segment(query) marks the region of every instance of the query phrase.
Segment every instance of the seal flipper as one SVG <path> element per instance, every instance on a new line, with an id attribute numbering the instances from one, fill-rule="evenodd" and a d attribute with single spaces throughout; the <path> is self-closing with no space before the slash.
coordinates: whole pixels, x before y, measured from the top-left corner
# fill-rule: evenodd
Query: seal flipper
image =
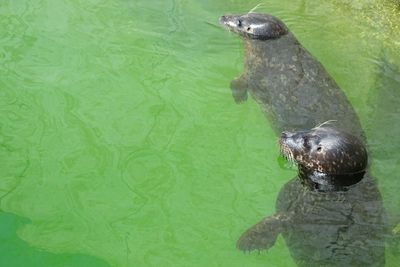
<path id="1" fill-rule="evenodd" d="M 235 79 L 231 81 L 230 88 L 231 86 L 232 95 L 236 103 L 238 104 L 242 103 L 246 101 L 248 97 L 247 88 L 247 83 L 243 76 L 239 76 L 241 77 Z"/>
<path id="2" fill-rule="evenodd" d="M 287 220 L 285 214 L 277 214 L 265 218 L 250 228 L 245 232 L 241 236 L 237 242 L 237 248 L 242 251 L 263 250 L 267 250 L 273 246 L 278 236 L 284 229 L 284 221 Z"/>

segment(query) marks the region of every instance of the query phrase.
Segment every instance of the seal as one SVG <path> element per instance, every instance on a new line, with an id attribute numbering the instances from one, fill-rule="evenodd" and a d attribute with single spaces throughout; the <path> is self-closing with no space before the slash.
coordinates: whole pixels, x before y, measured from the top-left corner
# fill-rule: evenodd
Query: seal
<path id="1" fill-rule="evenodd" d="M 307 131 L 287 132 L 282 133 L 279 141 L 282 154 L 290 161 L 298 165 L 298 176 L 291 180 L 281 189 L 276 204 L 276 213 L 263 219 L 244 233 L 237 242 L 237 246 L 240 250 L 247 251 L 268 249 L 273 246 L 279 234 L 283 235 L 291 254 L 298 266 L 384 266 L 385 236 L 386 231 L 384 211 L 380 194 L 373 179 L 367 173 L 368 157 L 367 151 L 361 140 L 351 134 L 329 127 L 321 126 Z"/>
<path id="2" fill-rule="evenodd" d="M 299 42 L 294 35 L 281 20 L 269 14 L 251 13 L 240 15 L 226 15 L 220 17 L 219 22 L 227 29 L 237 34 L 243 39 L 244 47 L 244 73 L 231 82 L 231 88 L 234 99 L 238 104 L 245 101 L 249 92 L 259 105 L 272 124 L 277 134 L 285 130 L 296 130 L 309 129 L 323 122 L 330 120 L 337 120 L 337 127 L 365 140 L 364 134 L 358 118 L 346 96 L 319 61 L 312 56 Z"/>

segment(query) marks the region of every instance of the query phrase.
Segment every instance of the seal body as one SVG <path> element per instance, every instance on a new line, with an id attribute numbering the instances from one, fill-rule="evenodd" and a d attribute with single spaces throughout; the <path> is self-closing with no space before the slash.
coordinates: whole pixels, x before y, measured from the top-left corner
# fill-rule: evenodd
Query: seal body
<path id="1" fill-rule="evenodd" d="M 255 13 L 248 13 L 243 15 L 229 15 L 220 17 L 220 23 L 230 30 L 240 35 L 244 43 L 244 73 L 231 82 L 231 88 L 234 99 L 238 103 L 245 101 L 249 92 L 259 104 L 278 134 L 285 130 L 298 130 L 309 129 L 328 120 L 337 120 L 337 127 L 364 139 L 364 135 L 357 115 L 343 92 L 327 72 L 320 62 L 313 57 L 299 42 L 282 21 L 271 15 Z"/>
<path id="2" fill-rule="evenodd" d="M 366 170 L 368 161 L 367 152 L 363 144 L 357 137 L 330 127 L 318 127 L 308 131 L 288 132 L 282 133 L 280 140 L 281 151 L 286 158 L 298 165 L 298 176 L 291 180 L 281 189 L 276 204 L 276 214 L 265 218 L 243 234 L 237 244 L 238 248 L 245 251 L 268 249 L 273 246 L 278 235 L 282 234 L 296 263 L 301 266 L 384 266 L 386 222 L 380 194 L 373 179 Z"/>

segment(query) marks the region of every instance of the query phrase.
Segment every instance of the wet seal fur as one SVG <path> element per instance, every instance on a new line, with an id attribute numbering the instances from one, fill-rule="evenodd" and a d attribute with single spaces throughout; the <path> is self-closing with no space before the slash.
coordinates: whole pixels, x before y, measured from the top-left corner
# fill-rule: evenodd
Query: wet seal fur
<path id="1" fill-rule="evenodd" d="M 283 132 L 279 142 L 283 156 L 298 165 L 298 176 L 290 181 L 281 189 L 276 204 L 276 214 L 265 218 L 245 232 L 237 242 L 237 247 L 242 251 L 262 250 L 271 248 L 274 244 L 278 235 L 282 234 L 297 265 L 304 266 L 384 266 L 386 222 L 380 194 L 373 179 L 366 171 L 368 159 L 367 151 L 363 144 L 357 137 L 330 127 L 318 127 L 308 131 L 288 132 Z"/>
<path id="2" fill-rule="evenodd" d="M 356 184 L 363 178 L 368 166 L 368 158 L 367 151 L 362 142 L 355 137 L 342 131 L 338 131 L 334 128 L 323 126 L 314 128 L 310 131 L 286 132 L 282 132 L 280 140 L 280 145 L 282 153 L 288 160 L 297 163 L 299 171 L 299 176 L 303 184 L 312 190 L 329 191 L 346 191 L 347 187 Z"/>
<path id="3" fill-rule="evenodd" d="M 329 120 L 337 120 L 335 127 L 339 128 L 364 139 L 364 134 L 357 115 L 343 92 L 321 64 L 304 48 L 281 20 L 271 15 L 256 13 L 248 13 L 241 15 L 226 15 L 220 17 L 219 22 L 230 31 L 236 33 L 243 39 L 244 47 L 244 73 L 231 82 L 231 88 L 234 99 L 238 103 L 245 102 L 249 91 L 271 122 L 277 134 L 287 130 L 295 130 L 310 129 L 316 125 Z"/>

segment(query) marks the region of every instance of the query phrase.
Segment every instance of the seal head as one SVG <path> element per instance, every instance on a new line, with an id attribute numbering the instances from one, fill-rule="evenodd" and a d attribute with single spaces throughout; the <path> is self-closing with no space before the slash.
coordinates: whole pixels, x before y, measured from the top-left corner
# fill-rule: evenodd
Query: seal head
<path id="1" fill-rule="evenodd" d="M 280 20 L 272 15 L 256 13 L 249 13 L 241 15 L 225 15 L 220 17 L 219 22 L 224 26 L 230 30 L 244 37 L 251 39 L 257 39 L 262 40 L 275 39 L 279 37 L 288 33 L 288 29 L 284 23 Z"/>
<path id="2" fill-rule="evenodd" d="M 280 145 L 282 153 L 287 159 L 298 164 L 300 178 L 304 184 L 309 186 L 313 189 L 317 189 L 321 191 L 337 191 L 346 190 L 346 187 L 359 182 L 364 177 L 368 162 L 368 158 L 366 149 L 361 141 L 353 135 L 328 127 L 318 127 L 308 131 L 288 132 L 283 132 L 280 139 Z"/>

